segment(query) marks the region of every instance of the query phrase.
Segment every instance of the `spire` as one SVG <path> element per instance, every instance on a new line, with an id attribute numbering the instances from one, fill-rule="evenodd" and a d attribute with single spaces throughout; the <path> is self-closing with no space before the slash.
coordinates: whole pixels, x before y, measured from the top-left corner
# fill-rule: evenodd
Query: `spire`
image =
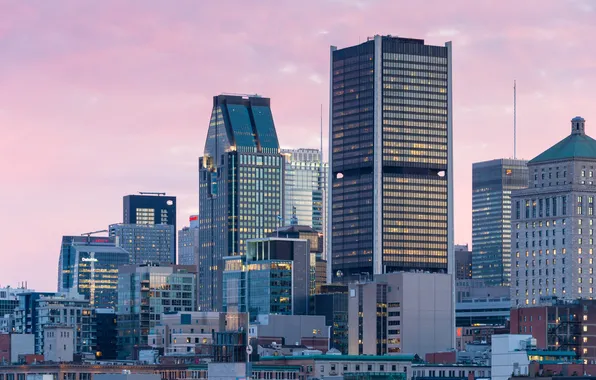
<path id="1" fill-rule="evenodd" d="M 571 134 L 574 135 L 585 135 L 585 119 L 579 116 L 575 116 L 571 121 Z"/>

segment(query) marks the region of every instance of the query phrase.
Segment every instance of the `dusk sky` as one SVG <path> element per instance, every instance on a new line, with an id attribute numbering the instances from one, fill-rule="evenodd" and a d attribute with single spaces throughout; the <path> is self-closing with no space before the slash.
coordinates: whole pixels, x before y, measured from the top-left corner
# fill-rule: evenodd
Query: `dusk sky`
<path id="1" fill-rule="evenodd" d="M 453 40 L 454 84 L 455 231 L 456 243 L 471 243 L 471 170 L 473 162 L 513 156 L 513 79 L 518 81 L 518 157 L 530 159 L 568 134 L 572 116 L 585 116 L 587 134 L 596 135 L 596 2 L 588 0 L 520 1 L 451 0 L 447 1 L 357 0 L 162 1 L 0 0 L 0 164 L 2 201 L 0 287 L 26 281 L 35 290 L 55 290 L 61 236 L 105 229 L 111 223 L 122 222 L 122 196 L 140 191 L 158 191 L 178 196 L 178 226 L 187 225 L 189 215 L 198 211 L 197 159 L 203 152 L 213 96 L 223 92 L 259 94 L 270 98 L 280 144 L 288 148 L 318 148 L 320 103 L 328 110 L 329 84 L 329 45 L 343 47 L 359 43 L 376 34 L 421 38 L 437 46 Z M 324 111 L 325 147 L 329 115 Z"/>

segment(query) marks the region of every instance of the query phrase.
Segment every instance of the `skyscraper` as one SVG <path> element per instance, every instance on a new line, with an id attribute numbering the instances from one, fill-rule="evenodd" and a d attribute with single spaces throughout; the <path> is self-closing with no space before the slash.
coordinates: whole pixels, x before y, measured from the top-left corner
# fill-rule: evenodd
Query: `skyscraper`
<path id="1" fill-rule="evenodd" d="M 451 42 L 441 46 L 426 45 L 423 40 L 378 35 L 361 44 L 341 49 L 331 46 L 330 129 L 330 199 L 328 211 L 332 232 L 328 238 L 331 281 L 347 281 L 357 279 L 361 273 L 377 274 L 402 270 L 420 270 L 439 272 L 453 272 L 453 220 L 451 58 Z"/>
<path id="2" fill-rule="evenodd" d="M 473 278 L 483 280 L 488 286 L 509 285 L 511 274 L 511 191 L 528 187 L 528 175 L 527 162 L 523 160 L 509 159 L 497 159 L 473 164 L 472 197 L 472 230 L 473 241 L 472 268 Z"/>
<path id="3" fill-rule="evenodd" d="M 326 219 L 325 196 L 328 172 L 328 164 L 322 162 L 322 155 L 320 150 L 314 149 L 284 149 L 280 151 L 285 156 L 284 181 L 284 224 L 288 225 L 293 218 L 298 218 L 298 224 L 312 227 L 315 231 L 323 233 Z"/>
<path id="4" fill-rule="evenodd" d="M 89 302 L 91 307 L 114 307 L 117 302 L 118 267 L 129 263 L 129 253 L 116 245 L 114 237 L 68 236 L 63 236 L 59 261 L 58 280 L 58 291 L 64 293 L 75 292 L 84 296 Z"/>
<path id="5" fill-rule="evenodd" d="M 200 238 L 199 261 L 199 311 L 218 311 L 221 307 L 221 278 L 223 257 L 244 254 L 247 239 L 262 238 L 279 226 L 283 215 L 283 157 L 279 152 L 279 145 L 270 106 L 270 99 L 257 96 L 220 95 L 214 97 L 212 113 L 203 157 L 199 159 L 199 230 Z"/>
<path id="6" fill-rule="evenodd" d="M 189 217 L 190 227 L 184 227 L 178 231 L 178 260 L 180 265 L 191 265 L 198 266 L 199 234 L 199 230 L 198 215 L 193 215 Z"/>
<path id="7" fill-rule="evenodd" d="M 176 197 L 172 196 L 168 196 L 164 193 L 154 193 L 142 192 L 138 195 L 128 195 L 123 197 L 123 224 L 164 224 L 174 226 L 171 239 L 171 262 L 176 264 Z"/>
<path id="8" fill-rule="evenodd" d="M 166 224 L 113 224 L 109 226 L 110 236 L 114 237 L 118 246 L 129 252 L 130 264 L 143 264 L 147 263 L 168 264 L 174 264 L 175 251 L 172 251 L 172 239 L 175 235 L 174 226 Z"/>
<path id="9" fill-rule="evenodd" d="M 596 190 L 596 141 L 585 134 L 585 120 L 578 116 L 571 120 L 571 134 L 528 162 L 529 179 L 529 188 L 512 192 L 512 243 L 515 251 L 512 274 L 511 296 L 513 307 L 522 307 L 551 302 L 553 297 L 566 300 L 594 297 L 595 279 L 593 258 L 594 236 L 594 218 Z"/>

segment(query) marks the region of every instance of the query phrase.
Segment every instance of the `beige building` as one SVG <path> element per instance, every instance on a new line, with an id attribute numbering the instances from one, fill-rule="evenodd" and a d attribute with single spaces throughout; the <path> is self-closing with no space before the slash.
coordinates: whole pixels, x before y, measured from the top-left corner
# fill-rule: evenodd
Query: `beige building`
<path id="1" fill-rule="evenodd" d="M 441 351 L 453 348 L 455 340 L 455 322 L 453 318 L 453 280 L 451 275 L 431 273 L 400 272 L 390 274 L 376 275 L 374 282 L 361 282 L 350 284 L 348 297 L 349 355 L 379 355 L 404 353 L 417 354 L 424 358 L 425 353 Z"/>

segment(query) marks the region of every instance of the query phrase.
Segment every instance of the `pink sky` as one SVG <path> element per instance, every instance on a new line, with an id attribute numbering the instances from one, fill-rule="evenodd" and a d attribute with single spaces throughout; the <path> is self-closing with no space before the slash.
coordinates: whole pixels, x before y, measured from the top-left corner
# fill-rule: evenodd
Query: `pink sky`
<path id="1" fill-rule="evenodd" d="M 569 120 L 577 114 L 586 117 L 588 134 L 596 135 L 596 5 L 592 0 L 478 1 L 451 0 L 417 1 L 316 0 L 300 1 L 153 1 L 7 0 L 0 2 L 0 153 L 2 216 L 0 223 L 2 247 L 0 285 L 14 285 L 23 280 L 36 290 L 55 290 L 61 236 L 107 228 L 108 224 L 122 221 L 122 195 L 143 191 L 163 191 L 178 197 L 179 226 L 186 224 L 190 214 L 198 210 L 197 158 L 202 154 L 211 108 L 212 96 L 222 92 L 255 93 L 270 97 L 280 143 L 287 148 L 318 147 L 319 106 L 328 107 L 329 45 L 343 47 L 360 42 L 377 33 L 424 39 L 429 43 L 441 45 L 446 41 L 453 40 L 456 243 L 471 242 L 471 164 L 477 161 L 512 156 L 512 83 L 518 81 L 518 157 L 531 158 L 568 134 Z"/>

